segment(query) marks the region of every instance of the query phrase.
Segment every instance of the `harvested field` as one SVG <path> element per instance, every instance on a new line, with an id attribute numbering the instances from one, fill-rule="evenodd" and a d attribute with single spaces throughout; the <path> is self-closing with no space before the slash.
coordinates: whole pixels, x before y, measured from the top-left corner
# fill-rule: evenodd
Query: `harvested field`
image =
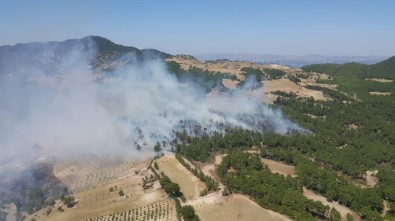
<path id="1" fill-rule="evenodd" d="M 288 93 L 295 93 L 297 96 L 302 97 L 312 97 L 317 100 L 321 100 L 325 101 L 328 100 L 321 91 L 313 90 L 308 89 L 302 86 L 296 84 L 288 79 L 279 79 L 277 80 L 263 81 L 264 89 L 265 96 L 266 95 L 276 91 L 282 91 Z"/>
<path id="2" fill-rule="evenodd" d="M 202 190 L 206 188 L 205 184 L 196 177 L 189 171 L 183 166 L 179 163 L 175 156 L 171 155 L 166 155 L 157 160 L 159 168 L 159 172 L 164 172 L 165 175 L 169 177 L 171 181 L 179 184 L 181 190 L 187 199 L 189 200 L 198 196 Z"/>
<path id="3" fill-rule="evenodd" d="M 107 183 L 111 181 L 129 174 L 133 174 L 140 169 L 136 166 L 142 164 L 140 163 L 124 162 L 120 160 L 116 159 L 106 159 L 92 155 L 84 155 L 68 159 L 61 160 L 55 164 L 54 169 L 54 175 L 73 192 L 78 192 L 86 190 L 91 189 L 103 183 Z"/>
<path id="4" fill-rule="evenodd" d="M 73 208 L 67 208 L 58 200 L 49 215 L 46 215 L 48 207 L 41 210 L 27 218 L 28 221 L 33 218 L 38 221 L 53 220 L 65 221 L 72 220 L 88 220 L 95 217 L 105 216 L 117 213 L 122 215 L 124 211 L 129 211 L 133 209 L 160 202 L 167 199 L 167 195 L 160 187 L 158 181 L 153 182 L 153 186 L 147 189 L 142 188 L 142 179 L 151 175 L 151 171 L 146 169 L 151 160 L 135 163 L 128 163 L 111 159 L 105 161 L 92 157 L 92 162 L 88 162 L 82 158 L 70 165 L 70 161 L 60 162 L 60 165 L 55 165 L 59 170 L 57 174 L 65 174 L 74 175 L 80 177 L 79 181 L 83 183 L 90 183 L 84 168 L 86 167 L 97 173 L 97 179 L 101 182 L 95 182 L 95 187 L 92 185 L 85 185 L 87 190 L 83 189 L 73 194 L 77 203 Z M 108 174 L 113 175 L 108 179 L 104 179 L 99 176 L 107 176 Z M 96 162 L 104 163 L 108 166 L 97 166 Z M 57 211 L 57 208 L 63 207 L 63 212 Z M 113 173 L 103 172 L 104 171 L 113 171 Z M 70 172 L 70 167 L 75 169 Z M 120 194 L 121 189 L 124 195 Z M 82 173 L 77 169 L 81 169 Z M 85 180 L 81 179 L 85 176 Z"/>
<path id="5" fill-rule="evenodd" d="M 384 83 L 391 83 L 394 81 L 391 79 L 377 78 L 367 78 L 364 80 L 377 82 Z"/>
<path id="6" fill-rule="evenodd" d="M 278 213 L 261 207 L 247 197 L 237 194 L 233 194 L 233 195 L 226 197 L 215 195 L 209 195 L 202 200 L 193 204 L 197 214 L 204 221 L 252 221 L 250 220 L 259 221 L 259 220 L 266 221 L 279 221 L 292 220 L 287 217 Z"/>
<path id="7" fill-rule="evenodd" d="M 387 96 L 391 95 L 391 92 L 370 92 L 368 93 L 372 95 L 383 96 Z"/>
<path id="8" fill-rule="evenodd" d="M 105 195 L 98 195 L 95 201 L 90 201 L 83 203 L 84 199 L 83 195 L 76 194 L 75 197 L 79 202 L 72 208 L 68 208 L 62 205 L 59 201 L 55 204 L 54 209 L 52 209 L 52 213 L 48 216 L 45 215 L 47 208 L 41 210 L 34 214 L 30 216 L 25 220 L 29 220 L 34 218 L 38 221 L 46 221 L 55 220 L 59 221 L 80 220 L 88 220 L 95 217 L 99 217 L 109 215 L 109 214 L 120 213 L 162 201 L 167 199 L 167 194 L 160 190 L 147 193 L 141 192 L 122 197 L 118 196 L 118 197 L 110 201 L 106 200 Z M 64 210 L 64 212 L 60 212 L 55 209 L 61 206 Z"/>
<path id="9" fill-rule="evenodd" d="M 285 163 L 280 162 L 268 159 L 263 158 L 262 161 L 264 164 L 268 166 L 272 173 L 276 173 L 281 174 L 285 176 L 289 176 L 296 177 L 296 171 L 295 166 L 285 164 Z"/>
<path id="10" fill-rule="evenodd" d="M 335 209 L 340 212 L 341 215 L 344 220 L 349 212 L 353 217 L 355 221 L 361 220 L 361 219 L 358 214 L 353 211 L 347 207 L 344 206 L 339 204 L 338 202 L 330 202 L 324 197 L 306 188 L 303 188 L 303 195 L 307 198 L 312 200 L 321 202 L 323 204 Z"/>

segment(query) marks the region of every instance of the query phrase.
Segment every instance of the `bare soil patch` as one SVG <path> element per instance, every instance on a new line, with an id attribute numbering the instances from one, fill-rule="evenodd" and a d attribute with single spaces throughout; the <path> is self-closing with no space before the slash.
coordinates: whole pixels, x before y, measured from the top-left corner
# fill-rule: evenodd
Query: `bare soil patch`
<path id="1" fill-rule="evenodd" d="M 305 115 L 313 119 L 319 119 L 326 120 L 326 116 L 318 116 L 311 114 L 304 113 L 304 115 Z"/>
<path id="2" fill-rule="evenodd" d="M 349 124 L 347 127 L 348 130 L 355 130 L 359 128 L 358 125 L 354 124 Z"/>
<path id="3" fill-rule="evenodd" d="M 189 200 L 198 196 L 203 189 L 206 188 L 205 184 L 196 177 L 189 171 L 183 166 L 179 163 L 175 156 L 171 155 L 166 155 L 157 160 L 157 162 L 159 167 L 159 171 L 164 172 L 165 175 L 169 177 L 171 181 L 179 184 L 181 190 L 187 199 Z"/>
<path id="4" fill-rule="evenodd" d="M 203 197 L 201 201 L 197 201 L 193 203 L 196 212 L 203 221 L 249 221 L 253 220 L 260 221 L 258 220 L 267 221 L 285 221 L 292 220 L 287 217 L 271 210 L 266 209 L 261 207 L 253 201 L 246 197 L 242 195 L 237 194 L 233 194 L 233 195 L 226 197 L 215 195 L 209 195 L 204 198 Z"/>
<path id="5" fill-rule="evenodd" d="M 368 93 L 372 95 L 383 96 L 387 96 L 391 95 L 391 92 L 370 92 Z"/>
<path id="6" fill-rule="evenodd" d="M 341 215 L 344 220 L 349 212 L 353 217 L 355 221 L 360 220 L 362 220 L 361 219 L 358 214 L 353 211 L 347 207 L 344 206 L 339 204 L 338 202 L 332 201 L 334 202 L 329 202 L 326 198 L 306 188 L 303 188 L 303 195 L 307 198 L 312 200 L 321 202 L 323 204 L 335 209 L 340 212 Z"/>
<path id="7" fill-rule="evenodd" d="M 6 221 L 16 221 L 17 219 L 16 220 L 17 216 L 16 218 L 17 212 L 17 208 L 15 204 L 13 203 L 9 204 L 7 204 L 4 206 L 4 210 L 3 208 L 0 208 L 0 211 L 5 212 L 7 214 L 6 219 Z"/>
<path id="8" fill-rule="evenodd" d="M 387 212 L 390 211 L 391 208 L 389 208 L 388 201 L 384 200 L 383 205 L 384 205 L 382 215 L 381 213 L 382 217 L 386 216 Z"/>
<path id="9" fill-rule="evenodd" d="M 268 166 L 272 173 L 276 173 L 281 174 L 285 176 L 289 176 L 296 177 L 296 170 L 295 166 L 285 164 L 285 163 L 280 162 L 268 159 L 263 158 L 262 161 L 264 164 Z"/>
<path id="10" fill-rule="evenodd" d="M 91 189 L 96 187 L 101 184 L 108 183 L 121 177 L 135 173 L 148 165 L 149 161 L 139 162 L 140 163 L 131 162 L 127 162 L 114 158 L 105 158 L 92 155 L 81 155 L 61 160 L 54 165 L 54 175 L 74 193 Z"/>
<path id="11" fill-rule="evenodd" d="M 215 158 L 215 165 L 220 165 L 221 164 L 223 159 L 227 154 L 222 154 L 224 155 L 216 155 Z"/>
<path id="12" fill-rule="evenodd" d="M 317 100 L 324 100 L 324 101 L 328 100 L 321 91 L 313 90 L 308 89 L 300 85 L 298 85 L 288 79 L 280 79 L 276 80 L 264 81 L 263 80 L 264 90 L 265 95 L 277 91 L 282 91 L 288 93 L 295 93 L 297 96 L 302 97 L 312 97 Z"/>
<path id="13" fill-rule="evenodd" d="M 228 79 L 223 79 L 222 82 L 225 87 L 229 89 L 236 89 L 238 88 L 238 84 L 239 82 L 234 80 Z"/>
<path id="14" fill-rule="evenodd" d="M 376 174 L 379 172 L 376 170 L 374 171 L 367 171 L 366 174 L 366 183 L 368 187 L 374 187 L 376 186 L 378 182 L 378 177 L 377 179 Z"/>
<path id="15" fill-rule="evenodd" d="M 391 79 L 377 78 L 366 78 L 365 80 L 369 81 L 373 81 L 383 83 L 391 83 L 394 81 Z"/>

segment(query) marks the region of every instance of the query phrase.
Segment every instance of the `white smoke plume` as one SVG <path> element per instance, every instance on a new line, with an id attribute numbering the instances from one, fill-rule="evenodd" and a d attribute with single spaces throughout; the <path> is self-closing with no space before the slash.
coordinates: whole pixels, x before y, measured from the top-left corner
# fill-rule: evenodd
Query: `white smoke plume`
<path id="1" fill-rule="evenodd" d="M 88 65 L 88 58 L 93 55 L 77 48 L 57 65 L 56 69 L 62 71 L 55 74 L 42 70 L 38 67 L 30 67 L 33 74 L 23 77 L 0 78 L 0 174 L 17 165 L 26 166 L 39 156 L 54 156 L 58 157 L 78 153 L 87 153 L 126 156 L 132 159 L 153 154 L 153 146 L 158 141 L 171 141 L 175 138 L 174 131 L 185 130 L 185 124 L 197 124 L 208 132 L 223 129 L 216 127 L 218 123 L 254 130 L 265 130 L 259 125 L 270 125 L 270 129 L 277 133 L 284 134 L 291 130 L 303 130 L 284 117 L 280 111 L 271 108 L 261 102 L 262 90 L 240 90 L 231 94 L 213 93 L 208 95 L 193 83 L 179 83 L 175 77 L 166 71 L 165 64 L 161 61 L 151 61 L 141 65 L 122 66 L 110 76 L 103 76 L 99 73 L 95 73 Z"/>

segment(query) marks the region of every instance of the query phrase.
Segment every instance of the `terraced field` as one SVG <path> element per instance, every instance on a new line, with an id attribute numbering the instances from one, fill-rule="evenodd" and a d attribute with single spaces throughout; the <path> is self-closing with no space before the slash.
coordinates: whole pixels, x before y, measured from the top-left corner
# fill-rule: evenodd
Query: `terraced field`
<path id="1" fill-rule="evenodd" d="M 64 159 L 57 163 L 54 168 L 54 172 L 55 176 L 59 178 L 72 192 L 79 192 L 93 188 L 103 183 L 107 183 L 115 179 L 128 175 L 135 173 L 136 169 L 134 164 L 130 162 L 124 162 L 120 160 L 114 159 L 106 159 L 91 155 L 85 155 L 72 158 L 68 159 Z"/>
<path id="2" fill-rule="evenodd" d="M 115 213 L 85 220 L 86 221 L 111 221 L 115 220 L 120 221 L 138 221 L 142 220 L 147 221 L 173 221 L 177 220 L 174 205 L 174 203 L 169 200 L 163 201 L 148 205 L 129 210 L 118 213 Z"/>

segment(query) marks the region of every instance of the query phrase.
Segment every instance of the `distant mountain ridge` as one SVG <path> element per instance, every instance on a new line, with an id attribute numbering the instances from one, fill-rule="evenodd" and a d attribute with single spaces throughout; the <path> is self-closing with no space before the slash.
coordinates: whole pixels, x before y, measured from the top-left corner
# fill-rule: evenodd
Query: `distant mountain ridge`
<path id="1" fill-rule="evenodd" d="M 80 39 L 71 39 L 59 42 L 54 41 L 42 43 L 21 43 L 11 46 L 10 45 L 0 46 L 0 75 L 10 73 L 14 74 L 19 72 L 34 71 L 35 68 L 43 69 L 49 72 L 56 72 L 57 63 L 62 60 L 68 57 L 76 51 L 87 52 L 89 63 L 93 68 L 100 68 L 104 69 L 108 68 L 110 63 L 121 60 L 126 63 L 136 63 L 148 59 L 164 59 L 172 56 L 172 55 L 153 49 L 138 49 L 134 47 L 119 45 L 105 38 L 97 36 L 88 36 Z"/>
<path id="2" fill-rule="evenodd" d="M 309 72 L 311 71 L 321 73 L 327 73 L 333 75 L 360 75 L 366 77 L 378 77 L 391 79 L 395 80 L 395 55 L 383 61 L 370 65 L 353 62 L 349 63 L 339 64 L 330 63 L 322 64 L 314 64 L 301 67 L 303 71 Z"/>
<path id="3" fill-rule="evenodd" d="M 357 62 L 367 64 L 373 64 L 388 58 L 383 56 L 340 56 L 318 55 L 305 55 L 301 56 L 283 55 L 257 54 L 241 53 L 217 53 L 213 54 L 197 54 L 194 56 L 201 60 L 213 60 L 222 59 L 235 60 L 246 61 L 271 64 L 272 63 L 277 64 L 281 64 L 286 65 L 297 68 L 307 65 L 311 64 L 328 63 L 336 63 Z"/>

